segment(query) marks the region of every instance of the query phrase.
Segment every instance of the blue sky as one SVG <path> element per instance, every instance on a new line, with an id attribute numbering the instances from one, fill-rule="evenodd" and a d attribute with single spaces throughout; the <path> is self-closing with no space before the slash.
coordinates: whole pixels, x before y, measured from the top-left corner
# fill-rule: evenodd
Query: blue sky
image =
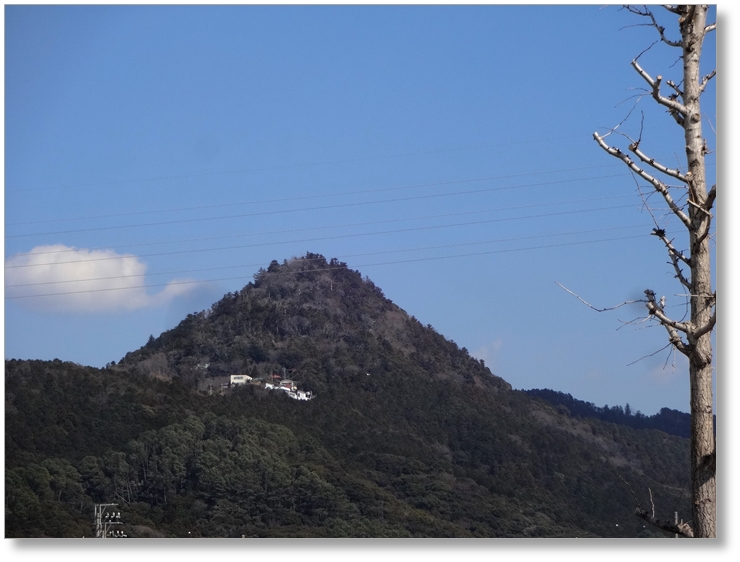
<path id="1" fill-rule="evenodd" d="M 651 29 L 615 6 L 23 6 L 5 7 L 5 358 L 63 359 L 99 367 L 122 356 L 249 281 L 260 267 L 311 251 L 338 258 L 369 277 L 400 307 L 467 349 L 516 388 L 553 388 L 599 405 L 626 405 L 650 415 L 664 406 L 688 411 L 687 365 L 682 357 L 658 351 L 668 343 L 663 328 L 621 323 L 645 315 L 640 304 L 599 315 L 557 286 L 559 282 L 600 308 L 639 298 L 648 286 L 667 298 L 669 311 L 680 318 L 684 303 L 660 242 L 649 234 L 653 225 L 631 176 L 591 140 L 632 115 L 618 130 L 637 138 L 644 114 L 643 149 L 670 165 L 681 166 L 681 132 L 667 114 L 637 95 L 644 84 L 629 63 L 655 40 Z M 678 71 L 676 51 L 657 44 L 639 59 L 648 73 L 671 76 Z M 704 95 L 705 134 L 712 149 L 716 144 L 715 82 Z M 683 235 L 656 200 L 655 218 L 681 241 Z M 707 71 L 715 67 L 715 36 L 710 34 L 703 55 Z M 714 183 L 714 155 L 710 156 L 709 181 Z"/>

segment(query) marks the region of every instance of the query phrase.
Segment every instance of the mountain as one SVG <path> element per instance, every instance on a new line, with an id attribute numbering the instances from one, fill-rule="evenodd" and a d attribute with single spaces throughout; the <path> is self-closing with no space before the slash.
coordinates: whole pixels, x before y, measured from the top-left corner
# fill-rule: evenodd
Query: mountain
<path id="1" fill-rule="evenodd" d="M 672 518 L 674 510 L 689 519 L 688 441 L 675 435 L 580 417 L 514 389 L 466 351 L 387 300 L 379 288 L 345 264 L 310 253 L 303 257 L 272 263 L 240 291 L 228 294 L 206 311 L 189 315 L 178 325 L 102 370 L 62 362 L 6 361 L 6 536 L 79 536 L 91 533 L 92 503 L 118 502 L 129 536 L 294 537 L 586 537 L 656 536 L 634 517 L 635 497 L 648 506 L 651 493 L 658 517 Z M 266 388 L 280 377 L 311 393 L 312 400 L 293 400 L 287 392 Z M 252 377 L 251 384 L 222 386 L 235 373 Z"/>

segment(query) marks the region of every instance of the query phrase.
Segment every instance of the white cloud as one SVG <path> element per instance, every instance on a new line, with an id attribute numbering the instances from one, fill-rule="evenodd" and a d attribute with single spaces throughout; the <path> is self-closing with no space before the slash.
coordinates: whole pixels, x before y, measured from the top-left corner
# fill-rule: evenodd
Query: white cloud
<path id="1" fill-rule="evenodd" d="M 172 280 L 159 293 L 149 294 L 143 285 L 148 284 L 144 276 L 147 266 L 134 255 L 117 253 L 113 250 L 97 250 L 79 249 L 57 244 L 35 247 L 29 252 L 12 256 L 5 261 L 5 280 L 6 298 L 28 296 L 32 298 L 19 298 L 14 301 L 27 307 L 39 310 L 92 313 L 120 311 L 127 311 L 166 304 L 174 298 L 192 291 L 197 283 L 181 284 L 183 280 Z"/>
<path id="2" fill-rule="evenodd" d="M 489 343 L 484 345 L 471 353 L 472 356 L 478 359 L 482 359 L 491 370 L 495 364 L 495 358 L 498 352 L 503 347 L 503 341 L 501 338 L 497 338 Z"/>

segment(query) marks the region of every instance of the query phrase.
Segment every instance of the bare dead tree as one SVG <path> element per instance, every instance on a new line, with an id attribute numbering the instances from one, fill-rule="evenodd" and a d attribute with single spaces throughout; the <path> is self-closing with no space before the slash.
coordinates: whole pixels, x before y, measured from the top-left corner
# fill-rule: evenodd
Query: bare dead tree
<path id="1" fill-rule="evenodd" d="M 672 522 L 659 520 L 639 507 L 635 514 L 666 530 L 696 537 L 716 537 L 716 449 L 713 426 L 713 378 L 711 334 L 716 324 L 716 293 L 712 290 L 711 275 L 710 231 L 716 194 L 716 184 L 707 190 L 705 159 L 708 149 L 702 130 L 701 96 L 717 71 L 701 76 L 700 63 L 704 38 L 717 27 L 715 23 L 707 24 L 708 6 L 704 5 L 663 6 L 676 20 L 681 39 L 671 40 L 650 7 L 626 7 L 631 12 L 645 19 L 646 24 L 657 31 L 660 43 L 680 49 L 683 74 L 681 82 L 663 81 L 661 74 L 655 77 L 639 64 L 639 56 L 632 61 L 632 67 L 647 85 L 645 94 L 662 106 L 682 130 L 685 142 L 686 170 L 669 167 L 660 163 L 642 149 L 642 132 L 637 140 L 631 139 L 626 151 L 607 143 L 607 139 L 615 130 L 603 135 L 594 132 L 593 138 L 604 151 L 623 162 L 637 178 L 641 179 L 665 201 L 670 211 L 684 227 L 688 236 L 688 253 L 678 249 L 663 229 L 656 227 L 652 232 L 664 245 L 677 279 L 687 291 L 690 304 L 690 319 L 679 321 L 669 318 L 664 307 L 664 298 L 657 300 L 654 290 L 646 289 L 644 302 L 650 317 L 666 329 L 669 343 L 688 358 L 690 379 L 691 435 L 691 472 L 693 515 L 692 527 L 684 523 L 680 530 Z"/>
<path id="2" fill-rule="evenodd" d="M 638 499 L 628 482 L 618 473 L 616 473 L 617 477 L 625 484 L 630 491 L 633 498 L 637 506 L 634 513 L 638 517 L 658 528 L 687 538 L 694 538 L 693 530 L 688 523 L 667 520 L 657 518 L 655 514 L 655 507 L 652 494 L 652 490 L 648 488 L 650 496 L 651 510 L 648 511 L 642 508 Z"/>

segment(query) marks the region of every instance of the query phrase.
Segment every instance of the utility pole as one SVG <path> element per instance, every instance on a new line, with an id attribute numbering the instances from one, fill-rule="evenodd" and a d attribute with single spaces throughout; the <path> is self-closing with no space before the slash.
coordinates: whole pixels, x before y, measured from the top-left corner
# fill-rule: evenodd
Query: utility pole
<path id="1" fill-rule="evenodd" d="M 118 507 L 118 504 L 95 504 L 94 508 L 95 534 L 95 538 L 127 538 L 126 534 L 119 530 L 114 531 L 110 528 L 115 525 L 122 525 L 120 512 L 112 510 Z M 111 511 L 107 510 L 112 507 Z"/>

